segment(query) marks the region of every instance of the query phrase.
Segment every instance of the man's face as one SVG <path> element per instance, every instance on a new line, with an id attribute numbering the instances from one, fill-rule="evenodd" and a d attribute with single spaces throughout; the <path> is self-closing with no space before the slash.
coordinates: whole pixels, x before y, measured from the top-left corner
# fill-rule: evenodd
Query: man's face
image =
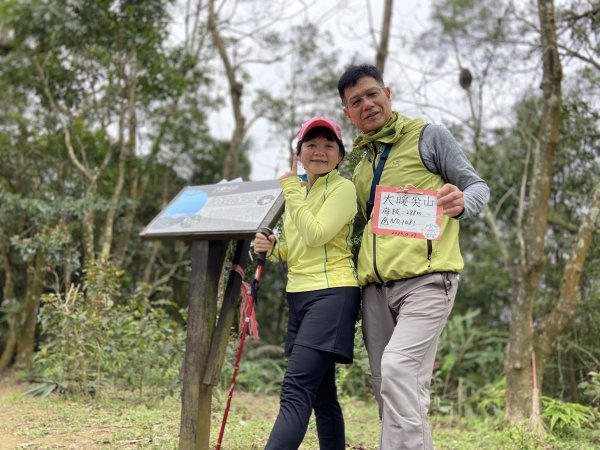
<path id="1" fill-rule="evenodd" d="M 344 113 L 357 128 L 366 133 L 378 130 L 388 121 L 392 114 L 391 99 L 390 89 L 381 87 L 374 78 L 367 76 L 359 79 L 356 85 L 346 88 L 344 93 L 345 105 L 343 109 Z"/>

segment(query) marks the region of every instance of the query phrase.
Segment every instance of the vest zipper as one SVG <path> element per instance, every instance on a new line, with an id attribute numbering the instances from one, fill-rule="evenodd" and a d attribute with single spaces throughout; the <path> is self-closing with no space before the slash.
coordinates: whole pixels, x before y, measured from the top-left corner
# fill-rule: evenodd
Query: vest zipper
<path id="1" fill-rule="evenodd" d="M 384 282 L 377 268 L 376 249 L 376 234 L 373 234 L 373 265 L 375 273 L 377 277 L 383 286 Z"/>
<path id="2" fill-rule="evenodd" d="M 432 258 L 432 241 L 428 239 L 427 242 L 427 258 L 429 262 L 428 268 L 432 267 L 431 266 Z"/>

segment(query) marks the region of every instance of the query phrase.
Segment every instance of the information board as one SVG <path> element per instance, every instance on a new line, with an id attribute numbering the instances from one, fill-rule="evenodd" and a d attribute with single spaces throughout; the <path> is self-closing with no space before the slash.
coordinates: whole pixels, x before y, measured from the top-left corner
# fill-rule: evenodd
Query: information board
<path id="1" fill-rule="evenodd" d="M 151 222 L 139 235 L 145 239 L 251 239 L 261 227 L 273 227 L 283 212 L 284 198 L 278 180 L 268 180 L 252 182 L 232 182 L 198 186 L 185 187 Z"/>

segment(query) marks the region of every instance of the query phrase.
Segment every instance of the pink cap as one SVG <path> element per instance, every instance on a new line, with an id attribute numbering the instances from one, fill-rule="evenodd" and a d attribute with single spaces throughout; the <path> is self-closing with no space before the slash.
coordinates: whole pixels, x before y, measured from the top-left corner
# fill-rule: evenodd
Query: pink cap
<path id="1" fill-rule="evenodd" d="M 308 131 L 316 127 L 325 127 L 331 130 L 340 141 L 342 141 L 342 134 L 341 127 L 334 121 L 326 117 L 320 116 L 309 119 L 303 123 L 298 134 L 297 138 L 300 143 L 306 135 Z"/>

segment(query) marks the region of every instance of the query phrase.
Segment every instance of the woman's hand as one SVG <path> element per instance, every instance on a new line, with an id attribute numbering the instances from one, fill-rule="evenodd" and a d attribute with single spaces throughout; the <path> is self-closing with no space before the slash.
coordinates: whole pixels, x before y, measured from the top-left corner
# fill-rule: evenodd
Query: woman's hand
<path id="1" fill-rule="evenodd" d="M 275 239 L 275 235 L 271 234 L 268 239 L 265 235 L 259 232 L 260 233 L 256 233 L 253 243 L 254 252 L 257 254 L 270 251 L 274 245 Z"/>
<path id="2" fill-rule="evenodd" d="M 279 181 L 280 180 L 291 177 L 297 177 L 298 173 L 298 168 L 297 170 L 298 162 L 298 156 L 294 153 L 292 160 L 292 165 L 290 170 L 279 177 Z"/>

